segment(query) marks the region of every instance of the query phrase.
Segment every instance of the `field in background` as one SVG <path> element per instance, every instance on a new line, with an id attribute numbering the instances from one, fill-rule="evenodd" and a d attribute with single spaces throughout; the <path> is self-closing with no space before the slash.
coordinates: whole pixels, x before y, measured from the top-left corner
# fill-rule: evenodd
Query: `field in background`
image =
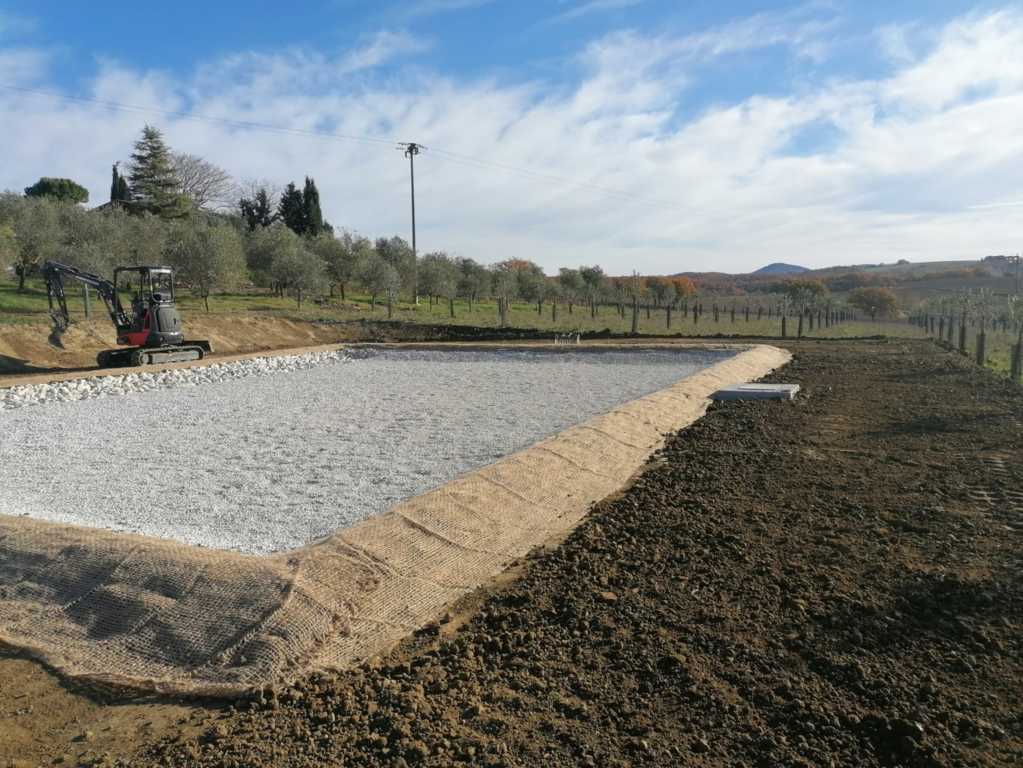
<path id="1" fill-rule="evenodd" d="M 265 293 L 241 293 L 218 295 L 210 299 L 210 314 L 261 313 L 311 321 L 388 320 L 387 304 L 379 301 L 371 308 L 371 296 L 350 292 L 343 303 L 340 298 L 327 299 L 320 303 L 305 300 L 300 307 L 292 297 L 281 298 Z M 762 320 L 756 320 L 755 299 L 749 323 L 744 318 L 745 299 L 735 299 L 736 321 L 731 322 L 732 299 L 718 300 L 722 308 L 718 322 L 714 321 L 708 297 L 704 315 L 694 324 L 692 314 L 684 315 L 676 309 L 671 312 L 671 326 L 667 322 L 667 311 L 662 308 L 640 308 L 638 332 L 642 334 L 726 335 L 777 337 L 781 335 L 781 319 L 776 316 L 769 320 L 765 310 Z M 539 313 L 536 304 L 515 301 L 509 306 L 508 327 L 550 330 L 557 333 L 610 331 L 614 333 L 631 332 L 631 306 L 625 306 L 624 318 L 613 305 L 599 305 L 596 317 L 591 317 L 589 306 L 558 303 L 556 319 L 548 302 Z M 500 323 L 496 300 L 486 300 L 469 304 L 461 298 L 454 302 L 455 317 L 452 319 L 448 300 L 432 303 L 423 296 L 418 307 L 404 299 L 393 304 L 389 319 L 403 322 L 498 327 Z M 46 321 L 48 310 L 45 289 L 39 281 L 30 281 L 27 293 L 18 294 L 13 283 L 0 281 L 0 324 Z M 803 335 L 826 338 L 843 338 L 882 335 L 921 338 L 925 335 L 922 330 L 903 322 L 877 321 L 853 321 L 827 328 L 814 328 L 812 335 L 807 324 Z M 207 313 L 202 300 L 182 292 L 177 302 L 187 325 L 188 318 Z M 68 306 L 73 320 L 86 319 L 81 291 L 68 291 Z M 102 320 L 106 308 L 94 293 L 91 302 L 93 320 Z M 796 336 L 797 320 L 790 316 L 787 322 L 789 336 Z"/>
<path id="2" fill-rule="evenodd" d="M 371 296 L 349 291 L 344 302 L 338 298 L 303 302 L 300 307 L 292 297 L 282 298 L 265 293 L 240 293 L 220 295 L 210 298 L 210 315 L 249 314 L 313 321 L 387 320 L 388 307 L 379 301 L 371 308 Z M 692 316 L 673 309 L 669 326 L 664 308 L 640 309 L 638 327 L 639 334 L 678 334 L 703 337 L 732 336 L 780 338 L 783 328 L 779 317 L 756 319 L 757 297 L 750 297 L 751 319 L 745 320 L 746 297 L 736 297 L 735 323 L 731 318 L 732 298 L 719 299 L 720 317 L 716 323 L 706 298 L 707 312 L 694 324 Z M 548 302 L 538 314 L 536 304 L 511 303 L 508 314 L 509 327 L 533 329 L 559 334 L 595 332 L 630 333 L 632 326 L 631 307 L 627 306 L 623 317 L 613 305 L 600 305 L 596 317 L 591 317 L 589 306 L 558 304 L 556 318 Z M 454 319 L 447 300 L 432 303 L 424 296 L 417 307 L 407 300 L 394 303 L 389 316 L 395 321 L 436 325 L 450 324 L 495 328 L 501 323 L 494 299 L 469 304 L 461 299 L 454 301 Z M 47 319 L 46 290 L 39 281 L 30 281 L 27 293 L 17 293 L 14 283 L 0 280 L 0 324 L 38 323 Z M 804 336 L 819 338 L 850 338 L 882 335 L 903 338 L 926 338 L 928 333 L 905 321 L 855 320 L 823 328 L 804 323 Z M 1001 375 L 1009 374 L 1012 346 L 1016 340 L 1014 333 L 988 330 L 986 364 Z M 178 300 L 186 326 L 189 318 L 207 314 L 203 301 L 183 292 Z M 73 319 L 86 319 L 81 291 L 72 290 L 67 301 Z M 92 318 L 102 323 L 106 308 L 94 293 L 91 302 Z M 968 327 L 967 354 L 973 356 L 977 329 Z M 797 336 L 797 319 L 787 318 L 787 337 Z"/>

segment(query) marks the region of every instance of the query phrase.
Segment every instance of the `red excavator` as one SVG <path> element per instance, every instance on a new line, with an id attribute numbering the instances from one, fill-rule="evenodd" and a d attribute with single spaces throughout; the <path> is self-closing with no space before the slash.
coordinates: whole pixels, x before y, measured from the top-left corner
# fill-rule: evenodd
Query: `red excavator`
<path id="1" fill-rule="evenodd" d="M 185 340 L 181 327 L 181 320 L 175 304 L 174 270 L 165 266 L 136 266 L 115 268 L 113 281 L 58 262 L 46 261 L 41 270 L 46 283 L 50 310 L 58 334 L 67 329 L 71 322 L 64 291 L 64 278 L 71 278 L 95 289 L 103 299 L 117 332 L 117 343 L 129 346 L 100 352 L 97 358 L 98 367 L 113 367 L 199 360 L 212 351 L 210 343 L 204 340 Z M 118 292 L 130 296 L 131 312 L 125 311 Z"/>

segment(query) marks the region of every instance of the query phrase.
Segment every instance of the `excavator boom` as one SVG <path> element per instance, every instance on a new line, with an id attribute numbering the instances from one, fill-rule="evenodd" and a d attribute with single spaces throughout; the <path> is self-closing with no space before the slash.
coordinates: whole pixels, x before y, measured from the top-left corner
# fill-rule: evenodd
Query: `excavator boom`
<path id="1" fill-rule="evenodd" d="M 122 306 L 113 282 L 69 265 L 47 260 L 42 267 L 42 273 L 46 283 L 50 314 L 59 330 L 66 330 L 71 321 L 67 306 L 64 289 L 63 278 L 67 276 L 95 289 L 104 300 L 113 323 L 118 329 L 130 325 L 130 319 Z"/>

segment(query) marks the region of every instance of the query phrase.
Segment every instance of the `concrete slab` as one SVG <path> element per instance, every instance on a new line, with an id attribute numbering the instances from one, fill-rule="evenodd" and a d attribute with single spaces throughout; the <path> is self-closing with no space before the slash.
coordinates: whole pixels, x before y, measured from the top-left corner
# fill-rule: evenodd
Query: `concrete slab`
<path id="1" fill-rule="evenodd" d="M 792 400 L 800 389 L 798 384 L 772 384 L 750 383 L 737 385 L 720 389 L 712 394 L 712 399 L 718 401 L 741 400 Z"/>

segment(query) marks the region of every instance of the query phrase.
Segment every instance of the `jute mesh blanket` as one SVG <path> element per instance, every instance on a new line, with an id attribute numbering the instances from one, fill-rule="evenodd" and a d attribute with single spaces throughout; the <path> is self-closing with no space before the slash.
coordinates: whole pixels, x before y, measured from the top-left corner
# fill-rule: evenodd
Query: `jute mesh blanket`
<path id="1" fill-rule="evenodd" d="M 622 487 L 670 432 L 690 424 L 704 413 L 711 393 L 722 386 L 753 380 L 788 361 L 790 354 L 774 347 L 757 345 L 667 388 L 626 404 L 318 542 L 293 551 L 262 557 L 203 549 L 168 541 L 0 515 L 0 643 L 31 653 L 65 675 L 95 682 L 173 693 L 232 697 L 260 687 L 282 684 L 317 670 L 350 668 L 439 616 L 455 599 L 487 581 L 536 546 L 575 527 L 593 503 Z"/>

